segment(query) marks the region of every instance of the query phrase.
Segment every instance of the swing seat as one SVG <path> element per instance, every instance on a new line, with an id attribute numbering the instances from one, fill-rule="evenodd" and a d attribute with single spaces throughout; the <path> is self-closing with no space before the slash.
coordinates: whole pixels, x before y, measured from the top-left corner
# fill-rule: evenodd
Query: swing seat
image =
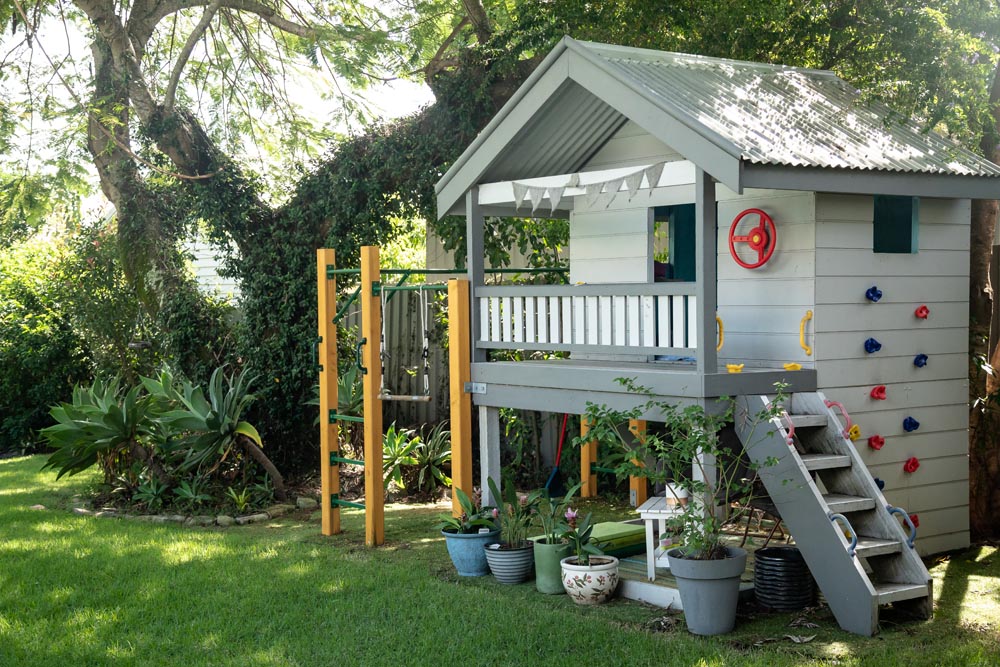
<path id="1" fill-rule="evenodd" d="M 378 394 L 378 399 L 384 401 L 422 402 L 426 403 L 431 402 L 432 397 L 427 395 L 398 395 L 386 392 Z"/>

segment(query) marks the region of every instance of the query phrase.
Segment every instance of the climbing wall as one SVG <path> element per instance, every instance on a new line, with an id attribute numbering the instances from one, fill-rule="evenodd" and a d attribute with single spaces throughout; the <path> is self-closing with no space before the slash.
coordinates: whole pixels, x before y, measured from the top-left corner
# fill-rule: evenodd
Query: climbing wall
<path id="1" fill-rule="evenodd" d="M 969 200 L 920 199 L 917 254 L 873 253 L 873 202 L 872 197 L 816 194 L 815 356 L 819 388 L 830 398 L 842 402 L 860 429 L 855 445 L 874 476 L 884 484 L 884 494 L 890 503 L 907 508 L 919 524 L 918 551 L 927 554 L 969 545 L 968 520 L 967 396 L 969 229 Z"/>

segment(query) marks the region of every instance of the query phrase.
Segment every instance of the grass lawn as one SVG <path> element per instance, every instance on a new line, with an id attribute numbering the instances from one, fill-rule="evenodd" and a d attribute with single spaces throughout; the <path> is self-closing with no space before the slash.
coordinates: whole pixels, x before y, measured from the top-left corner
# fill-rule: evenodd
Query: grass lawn
<path id="1" fill-rule="evenodd" d="M 1000 555 L 994 547 L 978 547 L 934 563 L 936 616 L 931 622 L 885 622 L 880 636 L 868 639 L 845 634 L 824 610 L 808 617 L 820 627 L 790 627 L 794 614 L 743 616 L 733 634 L 710 640 L 689 635 L 680 624 L 658 632 L 665 611 L 621 599 L 600 608 L 578 608 L 565 596 L 542 596 L 529 584 L 511 587 L 497 584 L 490 577 L 460 581 L 450 566 L 443 541 L 429 526 L 444 506 L 387 506 L 386 547 L 372 551 L 363 547 L 363 516 L 357 512 L 345 512 L 345 535 L 321 538 L 316 517 L 294 516 L 265 524 L 221 530 L 74 516 L 66 510 L 71 495 L 85 492 L 95 478 L 85 475 L 56 482 L 51 472 L 39 473 L 42 457 L 0 461 L 0 666 L 168 665 L 172 666 L 481 665 L 875 665 L 1000 665 Z M 795 643 L 784 635 L 815 637 L 807 643 Z M 604 516 L 622 509 L 594 506 Z M 33 504 L 46 504 L 47 510 L 30 510 Z"/>

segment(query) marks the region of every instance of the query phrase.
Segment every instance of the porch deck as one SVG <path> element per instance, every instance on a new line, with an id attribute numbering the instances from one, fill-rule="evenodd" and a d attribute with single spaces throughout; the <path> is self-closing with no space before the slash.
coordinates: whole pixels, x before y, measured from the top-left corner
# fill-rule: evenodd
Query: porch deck
<path id="1" fill-rule="evenodd" d="M 618 382 L 618 378 L 632 378 L 637 385 L 648 388 L 655 399 L 676 404 L 699 404 L 709 408 L 718 404 L 718 397 L 754 394 L 774 394 L 776 382 L 788 384 L 786 391 L 814 391 L 816 387 L 816 371 L 812 369 L 789 371 L 782 368 L 759 368 L 745 367 L 741 373 L 729 373 L 724 365 L 720 365 L 715 373 L 699 373 L 692 363 L 661 361 L 623 361 L 580 359 L 551 359 L 514 362 L 484 362 L 472 364 L 471 377 L 475 386 L 473 398 L 476 405 L 492 407 L 508 407 L 580 414 L 589 402 L 604 404 L 616 409 L 629 409 L 644 400 L 643 396 L 631 394 Z"/>

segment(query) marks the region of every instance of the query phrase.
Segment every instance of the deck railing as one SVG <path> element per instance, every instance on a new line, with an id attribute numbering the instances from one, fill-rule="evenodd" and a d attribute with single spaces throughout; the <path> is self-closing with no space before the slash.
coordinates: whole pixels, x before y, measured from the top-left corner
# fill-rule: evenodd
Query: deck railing
<path id="1" fill-rule="evenodd" d="M 695 282 L 680 283 L 523 286 L 479 287 L 475 289 L 479 321 L 479 335 L 475 345 L 481 349 L 513 349 L 578 352 L 604 354 L 676 355 L 682 357 L 693 357 L 696 349 L 697 329 Z"/>

